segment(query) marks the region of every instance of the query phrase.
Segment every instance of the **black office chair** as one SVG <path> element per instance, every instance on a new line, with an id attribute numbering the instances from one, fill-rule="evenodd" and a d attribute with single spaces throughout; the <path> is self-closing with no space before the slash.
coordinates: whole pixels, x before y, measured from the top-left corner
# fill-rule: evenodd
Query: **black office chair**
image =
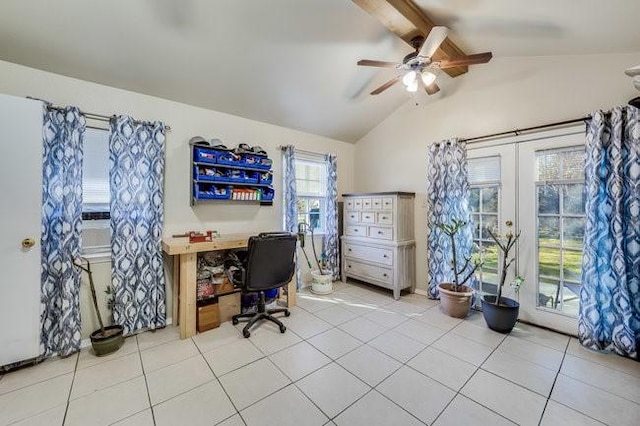
<path id="1" fill-rule="evenodd" d="M 252 292 L 259 292 L 258 311 L 254 313 L 245 313 L 232 316 L 232 321 L 234 325 L 238 324 L 240 318 L 251 318 L 242 331 L 245 338 L 251 337 L 249 329 L 258 321 L 265 319 L 273 322 L 278 325 L 281 333 L 286 332 L 286 327 L 271 314 L 282 313 L 287 317 L 291 314 L 287 308 L 265 309 L 265 291 L 285 286 L 290 282 L 295 272 L 295 263 L 294 258 L 296 247 L 297 236 L 293 234 L 280 232 L 273 233 L 262 233 L 249 239 L 246 259 L 230 277 L 234 285 L 240 285 L 243 293 Z"/>

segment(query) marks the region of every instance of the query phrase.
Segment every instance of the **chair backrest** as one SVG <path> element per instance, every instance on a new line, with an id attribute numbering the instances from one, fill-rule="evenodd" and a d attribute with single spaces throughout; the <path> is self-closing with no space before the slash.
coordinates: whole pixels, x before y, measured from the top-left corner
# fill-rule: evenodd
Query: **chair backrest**
<path id="1" fill-rule="evenodd" d="M 295 263 L 294 258 L 295 254 L 297 237 L 295 234 L 279 232 L 275 233 L 262 233 L 257 236 L 250 237 L 248 244 L 248 256 L 246 270 L 245 281 L 243 287 L 249 291 L 258 291 L 267 290 L 284 286 L 290 282 L 295 272 Z"/>

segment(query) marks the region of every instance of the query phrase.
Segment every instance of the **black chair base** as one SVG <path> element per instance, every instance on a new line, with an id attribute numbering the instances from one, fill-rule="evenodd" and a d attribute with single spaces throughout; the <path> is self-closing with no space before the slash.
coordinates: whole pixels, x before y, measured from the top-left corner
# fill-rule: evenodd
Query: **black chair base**
<path id="1" fill-rule="evenodd" d="M 243 335 L 246 339 L 250 337 L 250 328 L 256 323 L 261 320 L 268 320 L 278 325 L 281 333 L 286 332 L 286 326 L 271 314 L 284 313 L 285 318 L 286 317 L 290 316 L 290 312 L 287 308 L 265 309 L 265 299 L 264 292 L 260 292 L 260 298 L 258 304 L 258 312 L 237 314 L 232 317 L 232 324 L 236 326 L 239 322 L 239 319 L 249 318 L 248 322 L 243 329 Z"/>

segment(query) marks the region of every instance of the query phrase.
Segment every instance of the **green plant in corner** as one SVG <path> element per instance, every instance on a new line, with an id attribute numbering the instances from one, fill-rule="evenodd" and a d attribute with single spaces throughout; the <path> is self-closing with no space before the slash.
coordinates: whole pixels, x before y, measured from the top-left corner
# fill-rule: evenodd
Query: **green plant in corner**
<path id="1" fill-rule="evenodd" d="M 461 268 L 458 267 L 458 257 L 455 240 L 455 236 L 463 227 L 467 225 L 467 222 L 457 219 L 453 219 L 451 223 L 448 224 L 442 223 L 436 225 L 442 232 L 450 238 L 452 253 L 452 269 L 454 274 L 453 291 L 458 293 L 459 287 L 463 285 L 474 275 L 478 268 L 482 266 L 482 262 L 474 261 L 474 265 L 464 278 L 460 279 L 460 275 L 464 273 L 468 268 L 472 261 L 472 257 L 464 257 L 464 262 Z"/>
<path id="2" fill-rule="evenodd" d="M 305 249 L 305 239 L 306 231 L 309 230 L 311 235 L 311 242 L 314 259 L 318 268 L 320 275 L 328 275 L 332 273 L 326 269 L 326 257 L 323 252 L 319 258 L 316 250 L 314 238 L 314 232 L 313 227 L 309 226 L 306 222 L 299 222 L 298 225 L 298 238 L 300 242 L 300 246 L 310 269 L 314 268 L 313 267 Z"/>
<path id="3" fill-rule="evenodd" d="M 497 296 L 495 301 L 495 305 L 499 305 L 502 295 L 502 290 L 506 280 L 507 273 L 509 268 L 515 260 L 515 257 L 509 259 L 510 253 L 520 236 L 520 232 L 514 233 L 512 229 L 513 227 L 513 222 L 509 220 L 505 222 L 507 229 L 506 235 L 501 235 L 487 227 L 486 231 L 494 241 L 500 250 L 501 253 L 502 263 L 500 278 L 498 285 Z M 524 279 L 518 275 L 515 279 L 513 287 L 515 288 L 516 294 L 518 294 L 520 286 L 524 283 Z"/>

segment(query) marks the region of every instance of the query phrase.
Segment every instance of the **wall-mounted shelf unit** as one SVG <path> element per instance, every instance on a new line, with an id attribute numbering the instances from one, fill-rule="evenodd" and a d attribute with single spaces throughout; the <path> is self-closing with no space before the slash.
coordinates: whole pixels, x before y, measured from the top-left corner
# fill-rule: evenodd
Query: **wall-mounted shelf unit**
<path id="1" fill-rule="evenodd" d="M 191 151 L 191 206 L 204 201 L 227 201 L 265 205 L 272 206 L 275 192 L 272 186 L 273 180 L 272 161 L 265 153 L 256 153 L 245 150 L 232 150 L 224 148 L 220 143 L 215 145 L 197 136 L 190 141 Z"/>

